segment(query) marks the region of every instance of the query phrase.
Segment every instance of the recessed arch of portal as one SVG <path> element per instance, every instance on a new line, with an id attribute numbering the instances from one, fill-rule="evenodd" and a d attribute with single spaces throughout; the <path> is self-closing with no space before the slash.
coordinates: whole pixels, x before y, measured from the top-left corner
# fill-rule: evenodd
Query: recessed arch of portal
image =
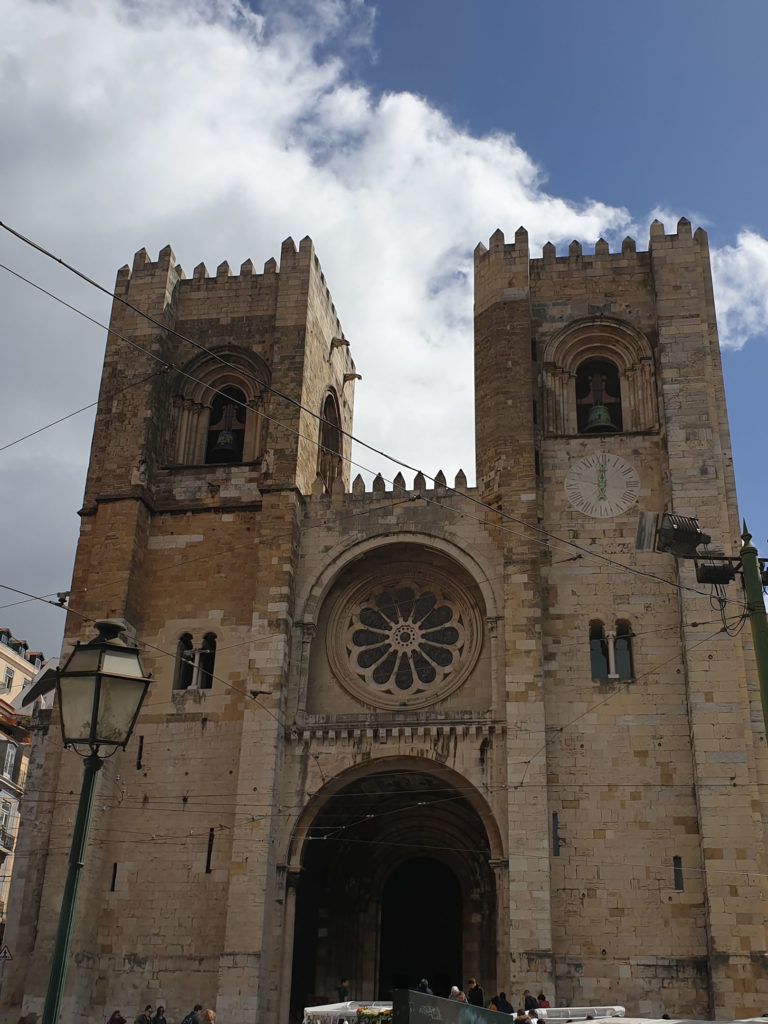
<path id="1" fill-rule="evenodd" d="M 373 780 L 373 789 L 377 792 L 383 779 L 393 780 L 391 788 L 398 791 L 397 781 L 406 775 L 426 777 L 425 791 L 442 794 L 441 804 L 448 808 L 458 799 L 470 807 L 482 827 L 490 858 L 496 860 L 506 857 L 502 835 L 493 810 L 486 797 L 461 773 L 441 762 L 418 756 L 392 756 L 383 761 L 359 763 L 346 768 L 330 779 L 309 799 L 297 818 L 291 833 L 285 862 L 292 868 L 299 868 L 313 829 L 323 817 L 328 816 L 332 803 L 340 796 Z M 413 795 L 413 786 L 407 791 Z"/>
<path id="2" fill-rule="evenodd" d="M 502 855 L 502 843 L 495 816 L 484 796 L 459 773 L 423 758 L 402 757 L 347 770 L 328 783 L 310 801 L 295 825 L 288 859 L 297 882 L 293 959 L 292 1000 L 299 1007 L 308 991 L 326 994 L 337 981 L 337 965 L 343 964 L 361 991 L 386 997 L 394 971 L 415 982 L 425 970 L 423 961 L 434 919 L 420 920 L 420 908 L 438 905 L 445 897 L 442 891 L 423 891 L 411 897 L 415 902 L 401 902 L 388 881 L 422 865 L 435 864 L 440 870 L 421 872 L 422 885 L 431 890 L 449 875 L 456 879 L 457 923 L 451 942 L 460 967 L 462 950 L 473 950 L 473 969 L 490 979 L 495 971 L 496 946 L 496 879 L 493 862 Z M 428 935 L 412 960 L 381 956 L 393 915 L 399 932 L 423 925 Z M 385 892 L 390 905 L 384 907 Z"/>
<path id="3" fill-rule="evenodd" d="M 439 704 L 455 708 L 456 704 L 479 711 L 488 709 L 491 700 L 490 661 L 485 622 L 489 613 L 485 598 L 488 577 L 478 577 L 443 547 L 398 535 L 384 544 L 358 545 L 353 557 L 348 557 L 329 585 L 322 586 L 323 600 L 317 612 L 316 629 L 309 658 L 306 685 L 298 707 L 310 714 L 353 714 L 363 709 L 406 711 Z"/>

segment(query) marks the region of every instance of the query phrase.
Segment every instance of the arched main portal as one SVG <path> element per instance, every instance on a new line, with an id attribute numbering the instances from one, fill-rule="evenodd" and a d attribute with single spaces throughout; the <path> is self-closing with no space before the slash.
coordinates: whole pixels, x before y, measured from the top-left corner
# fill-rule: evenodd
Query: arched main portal
<path id="1" fill-rule="evenodd" d="M 335 1001 L 340 977 L 350 978 L 350 998 L 387 998 L 392 986 L 414 986 L 426 975 L 438 994 L 447 994 L 447 986 L 463 981 L 463 973 L 478 975 L 490 981 L 495 974 L 496 896 L 489 837 L 478 813 L 468 798 L 469 791 L 422 767 L 388 769 L 382 765 L 337 791 L 321 807 L 305 831 L 296 899 L 291 995 L 291 1020 L 306 1004 Z"/>

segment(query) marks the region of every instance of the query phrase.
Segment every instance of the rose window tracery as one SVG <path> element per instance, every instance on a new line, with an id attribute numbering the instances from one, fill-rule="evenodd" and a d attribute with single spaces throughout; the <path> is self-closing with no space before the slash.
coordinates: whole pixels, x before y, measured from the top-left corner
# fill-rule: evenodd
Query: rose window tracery
<path id="1" fill-rule="evenodd" d="M 335 618 L 338 631 L 331 630 L 329 653 L 343 683 L 366 702 L 380 705 L 425 704 L 441 698 L 461 683 L 474 663 L 479 636 L 477 614 L 464 593 L 447 577 L 433 570 L 429 577 L 418 579 L 411 574 L 356 586 L 339 604 Z"/>

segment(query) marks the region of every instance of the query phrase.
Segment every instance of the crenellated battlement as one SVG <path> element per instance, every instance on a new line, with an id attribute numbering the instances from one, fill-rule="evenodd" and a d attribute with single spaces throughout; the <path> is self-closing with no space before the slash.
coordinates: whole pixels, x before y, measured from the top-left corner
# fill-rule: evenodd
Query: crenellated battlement
<path id="1" fill-rule="evenodd" d="M 249 258 L 242 263 L 238 274 L 233 274 L 229 262 L 224 260 L 216 268 L 215 273 L 211 273 L 204 262 L 197 263 L 189 279 L 181 265 L 177 263 L 170 244 L 160 250 L 157 260 L 153 261 L 144 247 L 136 252 L 131 267 L 127 263 L 117 271 L 115 292 L 123 296 L 138 290 L 155 294 L 160 287 L 164 293 L 163 306 L 170 302 L 177 284 L 191 295 L 203 288 L 207 302 L 220 291 L 222 301 L 231 305 L 234 292 L 243 288 L 252 289 L 279 287 L 281 277 L 284 282 L 295 277 L 305 280 L 304 290 L 311 293 L 313 301 L 321 303 L 336 325 L 335 336 L 343 338 L 343 332 L 334 303 L 311 238 L 306 235 L 297 246 L 290 236 L 282 242 L 279 265 L 273 256 L 265 262 L 262 273 L 256 272 L 253 261 Z"/>
<path id="2" fill-rule="evenodd" d="M 361 474 L 357 474 L 349 491 L 343 489 L 340 480 L 335 480 L 329 494 L 322 481 L 318 478 L 312 492 L 312 498 L 328 501 L 332 497 L 341 497 L 350 499 L 371 498 L 380 498 L 382 494 L 414 501 L 422 498 L 449 497 L 455 494 L 477 494 L 476 488 L 468 487 L 466 474 L 460 469 L 456 474 L 452 488 L 447 484 L 445 475 L 441 469 L 435 474 L 434 479 L 429 479 L 421 472 L 416 473 L 412 486 L 408 487 L 402 473 L 398 472 L 391 482 L 385 480 L 380 473 L 376 475 L 369 488 Z"/>

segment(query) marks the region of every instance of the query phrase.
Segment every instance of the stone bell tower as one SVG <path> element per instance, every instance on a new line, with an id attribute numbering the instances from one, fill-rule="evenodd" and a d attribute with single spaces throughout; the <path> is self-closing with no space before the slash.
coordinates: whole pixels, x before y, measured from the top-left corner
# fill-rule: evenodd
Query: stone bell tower
<path id="1" fill-rule="evenodd" d="M 510 905 L 522 910 L 523 928 L 511 917 L 510 952 L 529 978 L 547 962 L 560 1005 L 618 1001 L 646 1014 L 685 1005 L 692 1016 L 747 1016 L 758 1007 L 766 971 L 765 814 L 757 778 L 767 765 L 752 653 L 713 619 L 710 588 L 697 585 L 692 565 L 638 545 L 638 522 L 666 511 L 698 516 L 719 552 L 738 553 L 739 528 L 706 236 L 683 218 L 672 235 L 654 221 L 645 253 L 628 237 L 616 253 L 601 239 L 588 254 L 577 241 L 560 255 L 550 243 L 532 260 L 523 228 L 509 245 L 499 231 L 476 250 L 475 349 L 478 488 L 500 513 L 498 534 L 505 568 L 507 723 L 511 735 L 510 774 L 516 821 L 525 823 L 527 865 L 510 879 Z M 726 615 L 738 617 L 740 597 L 733 587 Z"/>

